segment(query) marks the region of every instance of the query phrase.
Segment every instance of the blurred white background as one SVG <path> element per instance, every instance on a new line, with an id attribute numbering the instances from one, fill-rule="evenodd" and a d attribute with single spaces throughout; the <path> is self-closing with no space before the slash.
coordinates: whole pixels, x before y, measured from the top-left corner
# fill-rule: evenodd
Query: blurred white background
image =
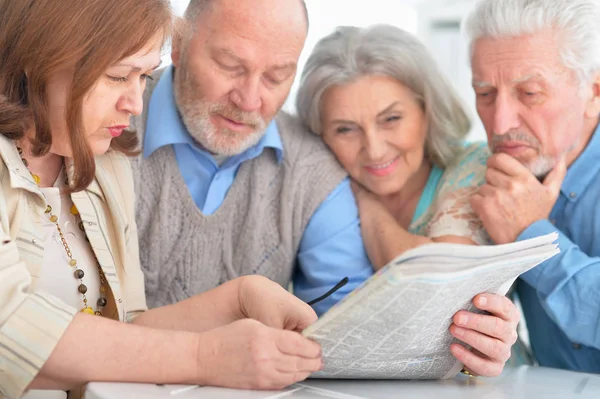
<path id="1" fill-rule="evenodd" d="M 444 72 L 453 84 L 467 106 L 473 125 L 469 140 L 485 140 L 485 134 L 481 125 L 476 116 L 474 106 L 474 98 L 470 84 L 471 78 L 469 67 L 466 39 L 461 36 L 461 21 L 472 8 L 474 0 L 306 0 L 310 21 L 310 29 L 305 48 L 300 59 L 298 75 L 284 109 L 294 112 L 294 101 L 300 73 L 308 56 L 319 39 L 332 32 L 335 27 L 342 25 L 365 26 L 380 23 L 392 24 L 417 35 L 429 48 Z M 176 13 L 181 16 L 190 0 L 171 0 Z M 169 54 L 165 54 L 164 63 L 170 62 Z"/>

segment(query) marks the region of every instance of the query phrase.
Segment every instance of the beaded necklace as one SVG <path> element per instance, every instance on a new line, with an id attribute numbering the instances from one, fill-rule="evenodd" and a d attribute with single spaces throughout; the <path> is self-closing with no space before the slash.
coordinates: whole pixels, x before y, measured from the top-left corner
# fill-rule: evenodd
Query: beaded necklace
<path id="1" fill-rule="evenodd" d="M 48 203 L 44 213 L 48 215 L 50 221 L 54 224 L 60 237 L 60 240 L 68 258 L 68 265 L 73 269 L 75 278 L 79 280 L 78 291 L 82 296 L 83 305 L 81 312 L 98 316 L 102 315 L 102 309 L 107 305 L 106 292 L 107 281 L 99 263 L 96 265 L 99 271 L 100 283 L 99 291 L 100 295 L 97 302 L 97 310 L 95 311 L 89 306 L 86 294 L 88 289 L 83 280 L 85 272 L 77 267 L 78 263 L 74 257 L 58 222 L 58 216 L 55 215 L 51 206 Z M 16 146 L 18 152 L 24 165 L 28 167 L 29 163 L 23 156 L 23 150 L 18 146 Z M 69 212 L 76 217 L 81 217 L 77 208 L 74 203 Z M 40 182 L 40 177 L 30 172 L 33 179 L 39 187 Z M 78 228 L 85 232 L 83 222 L 79 219 Z"/>

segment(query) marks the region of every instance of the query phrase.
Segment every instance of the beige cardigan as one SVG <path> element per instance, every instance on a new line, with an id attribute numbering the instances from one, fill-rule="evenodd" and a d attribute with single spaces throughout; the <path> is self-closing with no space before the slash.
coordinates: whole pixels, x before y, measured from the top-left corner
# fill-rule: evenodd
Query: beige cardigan
<path id="1" fill-rule="evenodd" d="M 39 228 L 46 205 L 41 193 L 21 159 L 12 141 L 0 135 L 0 247 L 0 396 L 12 398 L 21 396 L 48 358 L 77 311 L 53 296 L 36 290 L 44 253 L 43 239 L 39 234 Z M 105 316 L 128 322 L 146 309 L 143 275 L 140 268 L 137 231 L 135 221 L 133 179 L 129 161 L 123 154 L 112 151 L 96 159 L 96 178 L 87 189 L 71 196 L 80 213 L 92 249 L 103 270 L 111 289 L 104 312 Z M 72 176 L 72 162 L 66 164 L 68 176 Z"/>

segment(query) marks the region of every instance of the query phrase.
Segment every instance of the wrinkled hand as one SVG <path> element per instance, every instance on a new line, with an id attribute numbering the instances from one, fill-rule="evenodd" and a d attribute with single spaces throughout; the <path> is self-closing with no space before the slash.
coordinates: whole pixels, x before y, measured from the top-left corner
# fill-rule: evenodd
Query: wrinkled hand
<path id="1" fill-rule="evenodd" d="M 378 197 L 359 183 L 353 180 L 351 182 L 351 186 L 359 211 L 359 216 L 363 224 L 367 219 L 367 221 L 375 215 L 381 212 L 389 213 L 382 202 L 380 201 Z"/>
<path id="2" fill-rule="evenodd" d="M 364 200 L 373 200 L 378 201 L 377 196 L 368 190 L 362 185 L 354 180 L 351 180 L 351 188 L 355 197 L 358 202 L 360 202 Z"/>
<path id="3" fill-rule="evenodd" d="M 453 318 L 453 323 L 450 328 L 451 334 L 459 340 L 472 347 L 471 351 L 459 344 L 452 344 L 450 350 L 457 359 L 463 363 L 467 370 L 476 375 L 491 377 L 500 376 L 506 362 L 510 358 L 512 345 L 517 341 L 517 327 L 519 320 L 519 314 L 514 304 L 506 297 L 493 294 L 480 294 L 475 297 L 473 302 L 478 309 L 486 311 L 491 315 L 485 315 L 464 311 L 457 312 Z"/>
<path id="4" fill-rule="evenodd" d="M 566 165 L 564 159 L 560 160 L 555 167 L 546 177 L 541 184 L 532 173 L 516 159 L 504 153 L 499 153 L 491 156 L 487 163 L 486 182 L 470 199 L 471 206 L 482 222 L 487 232 L 496 244 L 502 244 L 514 242 L 521 233 L 529 226 L 536 221 L 548 218 L 560 192 L 560 188 L 566 174 Z"/>
<path id="5" fill-rule="evenodd" d="M 202 333 L 198 350 L 198 384 L 244 389 L 277 390 L 305 379 L 312 373 L 322 369 L 321 350 L 319 345 L 296 332 L 275 329 L 250 319 L 243 319 L 222 327 Z"/>
<path id="6" fill-rule="evenodd" d="M 240 299 L 240 309 L 245 317 L 255 319 L 268 326 L 280 329 L 296 331 L 301 331 L 316 321 L 318 317 L 312 308 L 304 302 L 293 295 L 274 282 L 262 276 L 253 275 L 244 277 L 240 285 L 240 292 L 238 296 Z"/>

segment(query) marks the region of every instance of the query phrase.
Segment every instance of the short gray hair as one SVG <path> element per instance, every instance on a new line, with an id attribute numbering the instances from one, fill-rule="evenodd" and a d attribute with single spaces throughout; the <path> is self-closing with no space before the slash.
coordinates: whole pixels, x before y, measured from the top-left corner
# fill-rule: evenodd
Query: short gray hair
<path id="1" fill-rule="evenodd" d="M 191 23 L 195 22 L 199 15 L 215 2 L 215 0 L 190 0 L 190 1 L 185 11 L 184 16 L 187 21 Z"/>
<path id="2" fill-rule="evenodd" d="M 200 14 L 205 11 L 208 7 L 212 6 L 216 0 L 190 0 L 190 1 L 185 11 L 184 16 L 185 20 L 191 23 L 194 23 Z M 303 6 L 303 10 L 306 20 L 308 27 L 309 20 L 308 11 L 304 0 L 299 0 Z"/>
<path id="3" fill-rule="evenodd" d="M 562 43 L 561 56 L 564 66 L 574 71 L 582 84 L 589 81 L 596 72 L 600 71 L 600 5 L 598 0 L 480 0 L 465 22 L 465 29 L 470 41 L 472 56 L 475 40 L 482 38 L 510 38 L 534 34 L 548 30 L 552 30 L 560 35 Z"/>
<path id="4" fill-rule="evenodd" d="M 316 134 L 322 134 L 321 119 L 321 101 L 324 93 L 332 86 L 348 84 L 363 76 L 372 75 L 380 75 L 392 77 L 410 89 L 421 104 L 429 124 L 425 148 L 425 152 L 430 161 L 443 168 L 452 163 L 464 145 L 463 141 L 470 128 L 470 123 L 462 104 L 451 85 L 441 72 L 433 58 L 423 44 L 412 35 L 391 25 L 376 25 L 368 28 L 346 27 L 338 27 L 334 33 L 320 40 L 310 56 L 303 71 L 296 104 L 299 116 L 308 128 Z"/>

